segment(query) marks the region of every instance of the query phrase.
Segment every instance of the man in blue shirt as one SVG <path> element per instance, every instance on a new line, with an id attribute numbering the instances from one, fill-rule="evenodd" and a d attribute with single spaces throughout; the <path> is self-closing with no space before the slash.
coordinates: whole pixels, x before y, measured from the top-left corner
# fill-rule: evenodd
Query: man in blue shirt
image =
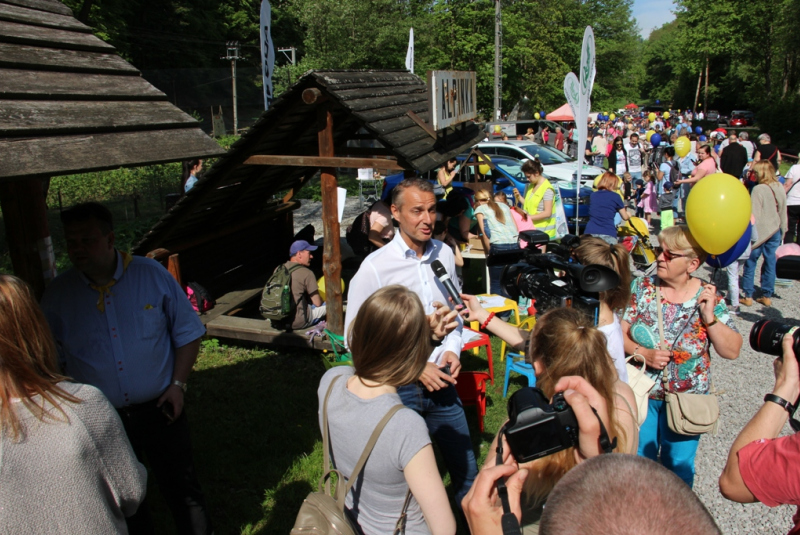
<path id="1" fill-rule="evenodd" d="M 205 330 L 183 291 L 171 275 L 156 261 L 123 253 L 115 249 L 112 215 L 106 208 L 96 203 L 85 203 L 62 212 L 68 253 L 74 267 L 56 278 L 45 291 L 42 306 L 56 340 L 65 373 L 76 380 L 99 388 L 118 411 L 137 457 L 146 457 L 174 517 L 179 533 L 212 533 L 203 497 L 193 466 L 189 428 L 184 408 L 184 399 L 188 378 L 198 354 L 200 342 Z M 154 533 L 154 528 L 145 504 L 127 522 L 130 533 Z"/>

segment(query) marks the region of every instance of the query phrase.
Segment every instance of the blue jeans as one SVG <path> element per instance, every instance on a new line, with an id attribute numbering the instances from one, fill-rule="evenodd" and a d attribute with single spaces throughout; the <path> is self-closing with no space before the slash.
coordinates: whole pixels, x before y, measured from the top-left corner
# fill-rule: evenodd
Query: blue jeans
<path id="1" fill-rule="evenodd" d="M 460 399 L 454 386 L 437 391 L 430 392 L 418 382 L 413 384 L 399 387 L 397 391 L 404 405 L 416 411 L 425 419 L 430 435 L 439 447 L 450 475 L 455 494 L 455 500 L 460 510 L 462 500 L 469 490 L 473 483 L 478 471 L 467 422 Z"/>
<path id="2" fill-rule="evenodd" d="M 505 266 L 502 265 L 498 266 L 492 266 L 488 267 L 490 287 L 490 293 L 503 296 L 503 297 L 510 298 L 510 297 L 503 289 L 501 283 L 501 278 L 502 272 Z M 519 247 L 517 242 L 509 244 L 490 244 L 490 246 L 493 251 L 504 250 L 512 250 L 520 248 Z"/>
<path id="3" fill-rule="evenodd" d="M 649 399 L 648 414 L 639 431 L 639 445 L 638 454 L 655 461 L 659 461 L 659 448 L 660 450 L 660 461 L 662 465 L 672 471 L 692 488 L 695 471 L 695 457 L 701 435 L 689 436 L 677 434 L 670 430 L 667 421 L 667 411 L 666 402 Z"/>
<path id="4" fill-rule="evenodd" d="M 776 252 L 781 243 L 781 231 L 778 230 L 765 242 L 758 247 L 752 249 L 750 257 L 745 261 L 742 284 L 742 290 L 745 297 L 749 298 L 753 296 L 754 292 L 754 282 L 756 266 L 758 259 L 763 253 L 764 259 L 761 272 L 761 290 L 762 296 L 770 298 L 774 293 L 774 289 L 776 276 Z"/>
<path id="5" fill-rule="evenodd" d="M 640 179 L 642 179 L 642 172 L 640 171 L 638 172 L 629 172 L 629 173 L 632 177 L 633 180 Z"/>

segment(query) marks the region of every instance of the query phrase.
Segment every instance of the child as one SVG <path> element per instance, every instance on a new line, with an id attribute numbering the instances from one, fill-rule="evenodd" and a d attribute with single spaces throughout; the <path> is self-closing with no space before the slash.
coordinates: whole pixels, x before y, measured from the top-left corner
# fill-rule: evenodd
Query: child
<path id="1" fill-rule="evenodd" d="M 642 201 L 642 197 L 644 190 L 644 181 L 638 178 L 635 183 L 635 187 L 634 200 L 636 207 L 636 217 L 640 218 L 644 217 L 644 211 Z"/>
<path id="2" fill-rule="evenodd" d="M 624 200 L 627 207 L 632 199 L 632 176 L 629 172 L 625 172 L 622 177 L 623 178 L 623 182 Z"/>
<path id="3" fill-rule="evenodd" d="M 674 225 L 674 221 L 675 215 L 673 209 L 673 205 L 675 194 L 673 191 L 673 184 L 667 180 L 663 185 L 664 192 L 658 197 L 658 205 L 660 213 L 661 223 L 661 229 L 663 229 Z"/>
<path id="4" fill-rule="evenodd" d="M 656 189 L 652 174 L 648 169 L 643 172 L 643 179 L 645 183 L 644 189 L 640 203 L 644 213 L 645 218 L 649 227 L 651 226 L 652 214 L 658 210 L 657 195 Z"/>
<path id="5" fill-rule="evenodd" d="M 517 228 L 519 232 L 526 230 L 536 230 L 532 220 L 529 218 L 528 214 L 516 206 L 511 206 L 511 213 Z M 499 191 L 494 194 L 494 202 L 508 204 L 507 197 L 505 193 L 501 191 Z M 528 246 L 528 242 L 520 240 L 519 245 L 520 248 L 524 248 Z"/>

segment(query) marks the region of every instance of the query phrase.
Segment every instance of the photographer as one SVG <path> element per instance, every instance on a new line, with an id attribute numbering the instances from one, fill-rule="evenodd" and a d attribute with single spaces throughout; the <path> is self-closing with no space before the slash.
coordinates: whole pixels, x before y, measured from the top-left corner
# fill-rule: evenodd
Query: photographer
<path id="1" fill-rule="evenodd" d="M 530 470 L 518 467 L 504 439 L 504 464 L 497 466 L 493 454 L 496 444 L 496 438 L 485 464 L 462 503 L 462 507 L 473 535 L 492 535 L 502 533 L 501 522 L 503 511 L 500 505 L 496 484 L 500 478 L 506 477 L 510 506 L 518 520 L 522 520 L 530 506 L 522 495 L 526 482 L 536 480 L 536 474 L 530 474 Z M 573 465 L 601 454 L 600 440 L 600 425 L 592 409 L 596 410 L 606 429 L 610 429 L 610 421 L 607 400 L 585 378 L 573 376 L 564 376 L 554 386 L 555 391 L 564 393 L 564 397 L 574 412 L 580 428 L 578 449 L 573 448 L 574 458 Z"/>
<path id="2" fill-rule="evenodd" d="M 800 505 L 800 433 L 778 438 L 789 416 L 787 404 L 795 402 L 800 394 L 800 370 L 792 345 L 794 341 L 792 336 L 784 336 L 782 344 L 783 357 L 776 359 L 774 365 L 776 380 L 772 394 L 773 398 L 765 403 L 743 429 L 732 445 L 725 468 L 719 480 L 720 491 L 727 499 L 741 503 L 751 503 L 759 501 L 770 507 L 786 504 Z M 793 519 L 795 525 L 789 533 L 800 533 L 800 507 Z"/>
<path id="3" fill-rule="evenodd" d="M 637 447 L 636 414 L 634 395 L 629 386 L 618 379 L 606 347 L 606 337 L 594 327 L 588 315 L 573 308 L 556 308 L 541 316 L 530 336 L 530 343 L 526 355 L 536 374 L 538 387 L 549 400 L 558 392 L 571 388 L 567 377 L 576 376 L 575 380 L 584 381 L 593 394 L 589 396 L 590 404 L 602 414 L 606 407 L 614 407 L 603 420 L 609 436 L 617 439 L 615 451 L 629 453 L 635 452 Z M 522 465 L 530 474 L 523 490 L 523 525 L 536 525 L 548 495 L 560 478 L 583 459 L 598 454 L 597 440 L 588 440 L 587 436 L 593 434 L 598 425 L 596 417 L 591 423 L 580 420 L 579 411 L 573 407 L 579 422 L 580 444 L 578 448 L 572 447 Z M 479 321 L 491 332 L 499 336 L 515 347 L 524 346 L 524 333 L 500 320 L 489 316 L 473 296 L 463 295 L 469 321 Z M 491 455 L 486 466 L 491 466 L 493 459 Z M 565 395 L 567 402 L 572 405 L 570 396 Z M 490 451 L 497 447 L 496 438 Z"/>

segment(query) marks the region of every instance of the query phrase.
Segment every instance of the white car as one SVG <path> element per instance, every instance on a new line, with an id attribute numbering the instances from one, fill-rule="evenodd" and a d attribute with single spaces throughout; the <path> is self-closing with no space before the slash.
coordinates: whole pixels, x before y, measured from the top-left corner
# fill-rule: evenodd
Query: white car
<path id="1" fill-rule="evenodd" d="M 481 142 L 476 147 L 488 156 L 497 155 L 523 160 L 538 157 L 544 168 L 544 176 L 550 180 L 565 183 L 561 187 L 565 186 L 574 188 L 576 173 L 576 161 L 565 154 L 551 147 L 542 145 L 526 140 L 510 140 L 506 141 L 495 141 Z M 596 177 L 605 171 L 601 168 L 584 164 L 581 173 L 581 186 L 591 188 Z"/>

